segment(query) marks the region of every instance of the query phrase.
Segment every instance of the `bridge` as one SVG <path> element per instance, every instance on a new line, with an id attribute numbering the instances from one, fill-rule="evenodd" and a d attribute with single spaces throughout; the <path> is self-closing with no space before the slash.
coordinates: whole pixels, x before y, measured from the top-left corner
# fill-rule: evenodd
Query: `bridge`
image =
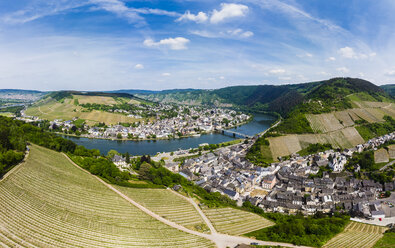
<path id="1" fill-rule="evenodd" d="M 252 138 L 252 136 L 251 136 L 237 132 L 232 131 L 228 130 L 221 130 L 222 134 L 227 135 L 229 135 L 235 137 L 248 138 Z"/>

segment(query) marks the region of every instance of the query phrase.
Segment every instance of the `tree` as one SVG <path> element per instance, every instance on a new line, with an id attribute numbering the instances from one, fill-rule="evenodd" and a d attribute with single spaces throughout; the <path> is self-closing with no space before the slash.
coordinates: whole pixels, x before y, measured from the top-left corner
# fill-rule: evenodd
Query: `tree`
<path id="1" fill-rule="evenodd" d="M 107 157 L 111 159 L 116 155 L 121 155 L 115 150 L 110 150 L 109 152 L 108 150 Z"/>
<path id="2" fill-rule="evenodd" d="M 118 133 L 117 136 L 118 139 L 122 139 L 122 134 L 120 133 Z"/>
<path id="3" fill-rule="evenodd" d="M 142 164 L 141 165 L 139 171 L 138 169 L 139 176 L 140 174 L 141 179 L 145 180 L 149 180 L 150 178 L 150 170 L 152 167 L 151 165 L 145 162 Z"/>
<path id="4" fill-rule="evenodd" d="M 128 165 L 130 162 L 130 156 L 128 152 L 126 152 L 125 157 L 125 161 Z"/>

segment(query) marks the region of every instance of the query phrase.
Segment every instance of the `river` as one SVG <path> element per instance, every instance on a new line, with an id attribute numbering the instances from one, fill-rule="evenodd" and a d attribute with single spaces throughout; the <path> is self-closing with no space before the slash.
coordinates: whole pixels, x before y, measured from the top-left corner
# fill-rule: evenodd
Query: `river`
<path id="1" fill-rule="evenodd" d="M 215 144 L 232 140 L 235 138 L 218 133 L 212 133 L 210 134 L 202 135 L 198 137 L 191 137 L 179 139 L 148 141 L 130 141 L 132 140 L 125 141 L 113 140 L 97 139 L 81 138 L 69 136 L 65 136 L 63 137 L 69 139 L 79 145 L 82 145 L 89 149 L 99 149 L 101 153 L 105 154 L 112 149 L 122 153 L 130 152 L 128 153 L 132 155 L 143 155 L 145 154 L 154 155 L 160 152 L 166 152 L 175 151 L 179 149 L 184 149 L 195 148 L 204 143 Z M 246 124 L 229 130 L 252 136 L 265 130 L 268 129 L 275 120 L 274 117 L 262 114 L 255 114 L 253 120 Z"/>

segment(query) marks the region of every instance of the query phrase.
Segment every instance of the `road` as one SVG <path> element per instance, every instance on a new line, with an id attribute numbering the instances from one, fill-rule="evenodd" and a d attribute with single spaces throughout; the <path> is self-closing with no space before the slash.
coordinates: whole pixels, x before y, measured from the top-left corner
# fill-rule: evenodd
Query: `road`
<path id="1" fill-rule="evenodd" d="M 280 120 L 275 124 L 264 131 L 257 136 L 261 137 L 267 132 L 273 128 L 274 128 L 279 125 L 282 121 L 282 119 L 280 116 Z"/>
<path id="2" fill-rule="evenodd" d="M 389 166 L 393 165 L 395 162 L 395 160 L 394 160 L 390 162 L 386 164 L 386 165 L 379 169 L 380 171 L 384 170 Z"/>
<path id="3" fill-rule="evenodd" d="M 130 203 L 145 213 L 163 223 L 169 226 L 177 229 L 184 232 L 204 238 L 208 239 L 215 243 L 218 248 L 234 247 L 239 244 L 249 244 L 253 242 L 260 245 L 273 246 L 281 246 L 295 248 L 311 248 L 306 246 L 298 246 L 290 244 L 276 242 L 262 241 L 246 237 L 236 236 L 232 236 L 230 235 L 217 233 L 211 223 L 207 226 L 211 227 L 215 230 L 211 234 L 207 234 L 192 230 L 188 229 L 185 227 L 164 218 L 146 208 L 130 198 L 121 192 L 111 185 L 107 183 L 97 176 L 93 175 L 76 164 L 65 154 L 63 154 L 72 164 L 81 170 L 90 175 L 94 177 L 100 182 L 111 190 Z M 206 216 L 203 220 L 210 222 Z M 205 216 L 201 210 L 199 213 Z M 199 208 L 196 204 L 195 207 Z"/>

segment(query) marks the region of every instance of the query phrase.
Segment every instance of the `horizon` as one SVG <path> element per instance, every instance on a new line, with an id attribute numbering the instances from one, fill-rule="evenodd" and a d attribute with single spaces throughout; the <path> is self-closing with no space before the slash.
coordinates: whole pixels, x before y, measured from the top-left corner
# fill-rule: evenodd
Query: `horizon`
<path id="1" fill-rule="evenodd" d="M 347 77 L 362 78 L 378 85 L 395 84 L 395 63 L 392 58 L 395 54 L 395 15 L 395 2 L 384 0 L 378 3 L 365 0 L 319 2 L 295 0 L 195 1 L 182 1 L 78 0 L 19 0 L 0 3 L 0 88 L 33 89 L 43 91 L 75 90 L 82 91 L 110 91 L 120 89 L 139 89 L 156 91 L 174 89 L 213 89 L 244 85 L 281 85 L 320 81 L 336 77 Z"/>
<path id="2" fill-rule="evenodd" d="M 87 92 L 92 93 L 96 92 L 101 93 L 124 93 L 121 91 L 137 91 L 160 92 L 167 91 L 186 90 L 184 91 L 191 90 L 216 90 L 230 87 L 259 86 L 282 86 L 291 85 L 306 84 L 319 82 L 334 79 L 340 77 L 333 77 L 335 78 L 330 78 L 323 80 L 295 83 L 273 84 L 267 83 L 269 84 L 260 84 L 242 85 L 244 84 L 236 85 L 231 85 L 218 88 L 205 88 L 207 89 L 201 88 L 172 88 L 157 90 L 153 90 L 137 88 L 137 89 L 132 88 L 128 89 L 124 89 L 102 90 L 98 89 L 94 90 L 80 90 L 70 89 L 48 90 L 44 90 L 25 88 L 0 88 L 0 90 L 12 90 L 31 91 L 35 91 L 47 93 L 53 92 L 70 91 L 80 92 L 82 93 Z M 383 84 L 379 85 L 372 82 L 368 81 L 373 84 L 379 87 L 391 85 L 395 85 L 395 83 Z M 354 78 L 359 79 L 367 81 L 363 78 Z M 130 92 L 126 94 L 131 94 Z"/>

